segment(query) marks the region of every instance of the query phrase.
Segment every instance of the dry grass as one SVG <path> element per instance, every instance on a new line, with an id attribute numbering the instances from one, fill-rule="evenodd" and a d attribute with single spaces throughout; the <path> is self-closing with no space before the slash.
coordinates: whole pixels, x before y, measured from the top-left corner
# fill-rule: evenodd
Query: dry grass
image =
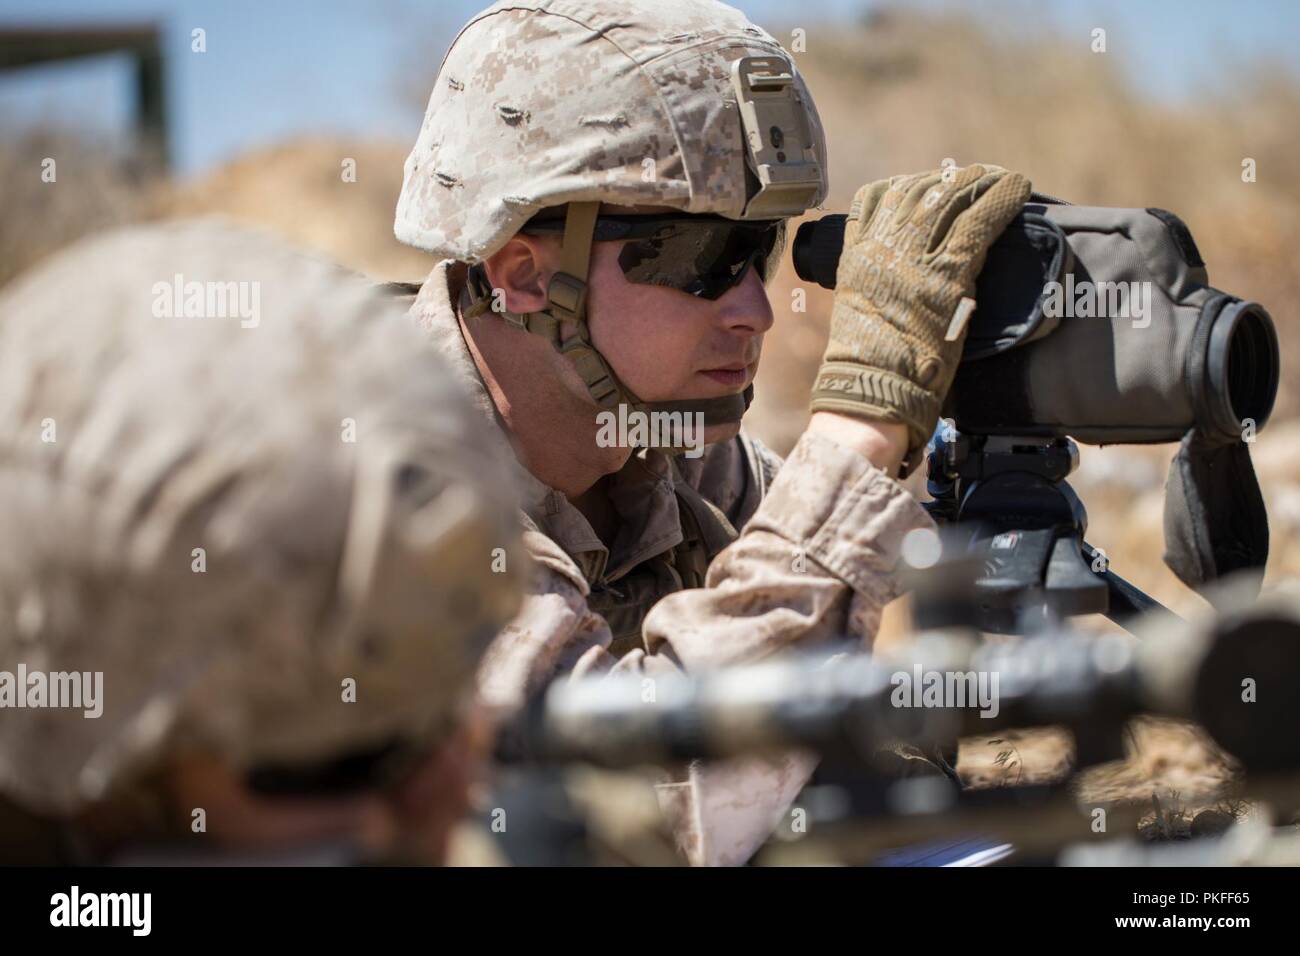
<path id="1" fill-rule="evenodd" d="M 1234 796 L 1234 764 L 1199 728 L 1187 722 L 1148 717 L 1131 721 L 1124 735 L 1124 758 L 1083 769 L 1070 784 L 1077 805 L 1084 808 L 1120 803 L 1137 805 L 1145 811 L 1139 821 L 1139 833 L 1146 839 L 1183 839 L 1195 833 L 1215 832 L 1247 811 L 1248 805 Z M 1053 782 L 1065 779 L 1074 769 L 1074 743 L 1069 732 L 1059 727 L 1003 731 L 991 737 L 964 738 L 960 745 L 958 769 L 966 786 L 983 789 Z"/>
<path id="2" fill-rule="evenodd" d="M 83 236 L 119 224 L 150 216 L 150 200 L 159 182 L 157 171 L 146 164 L 137 150 L 119 142 L 87 138 L 78 134 L 47 128 L 0 140 L 0 178 L 4 194 L 4 215 L 0 219 L 0 286 L 44 257 Z M 43 161 L 53 158 L 55 182 L 42 181 Z"/>
<path id="3" fill-rule="evenodd" d="M 252 152 L 195 180 L 170 180 L 145 164 L 136 151 L 119 143 L 86 139 L 70 132 L 43 129 L 0 144 L 0 176 L 6 184 L 6 215 L 0 223 L 0 285 L 40 259 L 85 235 L 130 222 L 215 215 L 278 233 L 299 244 L 377 278 L 421 280 L 433 265 L 429 255 L 398 243 L 391 230 L 407 147 L 400 144 L 307 138 Z M 58 179 L 50 185 L 39 180 L 43 157 L 56 158 Z M 355 160 L 356 181 L 343 181 L 343 160 Z"/>

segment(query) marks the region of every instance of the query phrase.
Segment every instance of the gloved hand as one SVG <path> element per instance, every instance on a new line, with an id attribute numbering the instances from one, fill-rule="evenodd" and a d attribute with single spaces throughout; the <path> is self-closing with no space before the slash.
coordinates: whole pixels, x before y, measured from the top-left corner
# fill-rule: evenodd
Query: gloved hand
<path id="1" fill-rule="evenodd" d="M 877 181 L 859 189 L 852 204 L 839 265 L 828 345 L 812 393 L 811 408 L 908 426 L 909 456 L 913 461 L 932 433 L 945 395 L 955 375 L 973 305 L 975 282 L 990 247 L 1030 197 L 1031 183 L 1023 176 L 995 166 L 974 165 Z"/>

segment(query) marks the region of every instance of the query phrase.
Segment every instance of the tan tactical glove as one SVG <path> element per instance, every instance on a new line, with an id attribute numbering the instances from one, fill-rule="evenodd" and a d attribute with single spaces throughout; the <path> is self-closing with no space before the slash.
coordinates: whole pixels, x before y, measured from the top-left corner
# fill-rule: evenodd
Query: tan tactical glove
<path id="1" fill-rule="evenodd" d="M 811 408 L 909 426 L 909 459 L 914 464 L 933 431 L 945 395 L 955 375 L 973 305 L 975 281 L 991 245 L 1028 200 L 1032 184 L 1023 176 L 995 166 L 974 165 L 877 181 L 861 188 L 852 203 L 839 264 L 828 346 L 812 394 Z"/>

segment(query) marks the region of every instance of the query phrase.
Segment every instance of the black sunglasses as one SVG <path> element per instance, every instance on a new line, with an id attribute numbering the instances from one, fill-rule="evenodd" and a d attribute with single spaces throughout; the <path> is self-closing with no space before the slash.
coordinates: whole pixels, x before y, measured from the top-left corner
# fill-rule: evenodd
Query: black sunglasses
<path id="1" fill-rule="evenodd" d="M 742 281 L 752 264 L 766 282 L 776 270 L 785 245 L 785 220 L 736 221 L 713 215 L 656 214 L 652 215 L 598 216 L 592 241 L 627 241 L 619 254 L 619 264 L 629 282 L 670 287 L 703 299 L 715 300 Z M 520 230 L 533 235 L 562 234 L 566 225 L 563 218 L 532 220 Z"/>

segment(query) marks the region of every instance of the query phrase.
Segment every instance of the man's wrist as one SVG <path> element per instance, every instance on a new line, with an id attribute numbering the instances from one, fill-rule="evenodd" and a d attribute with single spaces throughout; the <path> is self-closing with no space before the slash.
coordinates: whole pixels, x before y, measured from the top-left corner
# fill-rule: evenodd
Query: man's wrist
<path id="1" fill-rule="evenodd" d="M 906 425 L 849 416 L 829 411 L 816 411 L 812 415 L 807 429 L 830 439 L 863 455 L 876 467 L 892 477 L 897 476 L 908 449 L 909 432 Z"/>

